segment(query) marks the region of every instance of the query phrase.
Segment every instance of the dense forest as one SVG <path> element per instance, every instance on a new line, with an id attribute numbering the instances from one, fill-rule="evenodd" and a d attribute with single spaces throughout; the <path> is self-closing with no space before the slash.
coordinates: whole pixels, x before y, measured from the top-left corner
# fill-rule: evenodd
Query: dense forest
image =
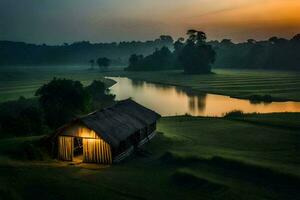
<path id="1" fill-rule="evenodd" d="M 50 46 L 45 44 L 39 45 L 33 44 L 29 44 L 22 42 L 0 41 L 0 66 L 19 65 L 66 65 L 81 64 L 88 65 L 91 59 L 96 59 L 100 57 L 106 57 L 112 60 L 112 65 L 126 65 L 131 54 L 137 53 L 147 55 L 153 52 L 157 48 L 162 48 L 163 46 L 172 47 L 173 41 L 172 37 L 163 35 L 158 38 L 158 39 L 141 42 L 141 41 L 102 43 L 97 43 L 93 44 L 88 41 L 76 42 L 69 44 L 66 43 L 62 45 Z"/>
<path id="2" fill-rule="evenodd" d="M 186 32 L 188 37 L 185 42 L 183 38 L 178 39 L 174 44 L 174 50 L 172 53 L 166 46 L 160 49 L 156 49 L 154 53 L 145 57 L 143 55 L 139 55 L 133 54 L 129 59 L 129 66 L 124 69 L 130 71 L 151 70 L 174 69 L 180 68 L 184 69 L 184 72 L 190 74 L 199 74 L 210 73 L 211 69 L 216 57 L 216 53 L 212 46 L 206 42 L 207 37 L 205 33 L 201 31 L 191 29 Z"/>
<path id="3" fill-rule="evenodd" d="M 220 42 L 218 41 L 212 41 L 206 42 L 206 34 L 200 31 L 197 33 L 203 33 L 203 40 L 196 39 L 197 35 L 190 34 L 189 31 L 196 31 L 194 30 L 189 30 L 187 39 L 181 38 L 174 42 L 172 51 L 165 47 L 155 50 L 155 52 L 147 56 L 132 54 L 129 60 L 129 66 L 125 69 L 130 71 L 153 70 L 184 69 L 187 73 L 187 68 L 190 68 L 194 72 L 199 69 L 205 72 L 210 72 L 211 65 L 216 68 L 256 69 L 290 70 L 300 70 L 300 33 L 289 40 L 283 38 L 273 37 L 266 41 L 256 41 L 250 38 L 247 42 L 234 44 L 230 39 L 225 39 Z M 199 48 L 188 48 L 191 44 L 195 44 Z"/>
<path id="4" fill-rule="evenodd" d="M 214 41 L 209 42 L 210 45 L 212 45 L 217 53 L 217 58 L 215 62 L 214 66 L 220 68 L 235 68 L 258 69 L 267 69 L 290 70 L 300 70 L 300 34 L 298 34 L 289 40 L 284 38 L 272 37 L 268 40 L 264 41 L 256 41 L 250 38 L 247 42 L 235 44 L 229 39 L 225 39 L 220 42 Z"/>
<path id="5" fill-rule="evenodd" d="M 184 68 L 178 61 L 177 50 L 182 44 L 188 42 L 184 38 L 180 38 L 175 42 L 171 36 L 163 35 L 158 39 L 142 42 L 138 41 L 114 43 L 99 43 L 93 44 L 87 41 L 77 42 L 70 44 L 65 44 L 56 46 L 28 44 L 21 42 L 0 41 L 0 66 L 15 65 L 64 65 L 83 64 L 87 65 L 91 59 L 96 59 L 100 57 L 106 57 L 111 59 L 111 65 L 128 65 L 128 63 L 143 59 L 143 62 L 148 66 L 141 66 L 133 70 L 160 70 Z M 300 70 L 300 34 L 298 34 L 290 39 L 274 37 L 264 41 L 256 41 L 252 39 L 241 43 L 234 43 L 229 39 L 224 39 L 221 41 L 208 41 L 207 45 L 211 45 L 216 53 L 215 61 L 212 67 L 219 68 L 259 69 L 297 70 Z M 152 65 L 147 65 L 150 61 Z"/>

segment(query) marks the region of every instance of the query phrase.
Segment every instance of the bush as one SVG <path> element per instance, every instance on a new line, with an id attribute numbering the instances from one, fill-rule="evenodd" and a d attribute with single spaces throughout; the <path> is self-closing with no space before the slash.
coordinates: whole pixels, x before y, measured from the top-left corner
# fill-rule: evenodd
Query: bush
<path id="1" fill-rule="evenodd" d="M 39 135 L 44 134 L 47 129 L 44 125 L 43 114 L 38 104 L 36 99 L 26 99 L 22 97 L 16 101 L 11 101 L 0 104 L 0 131 L 2 134 L 0 137 L 15 136 L 24 136 Z"/>
<path id="2" fill-rule="evenodd" d="M 250 102 L 254 104 L 261 103 L 261 102 L 270 103 L 273 101 L 273 97 L 270 95 L 253 95 L 249 97 Z"/>
<path id="3" fill-rule="evenodd" d="M 244 116 L 244 115 L 243 111 L 237 110 L 233 110 L 235 111 L 230 111 L 232 112 L 225 113 L 224 117 L 227 118 L 240 118 Z"/>
<path id="4" fill-rule="evenodd" d="M 69 80 L 65 79 L 58 79 L 54 78 L 52 81 L 46 84 L 39 88 L 36 92 L 36 96 L 38 96 L 40 105 L 43 110 L 45 116 L 45 120 L 47 124 L 50 128 L 55 129 L 59 127 L 68 122 L 78 114 L 84 114 L 90 111 L 92 105 L 90 96 L 88 92 L 84 88 L 82 84 L 78 81 Z"/>
<path id="5" fill-rule="evenodd" d="M 32 137 L 11 138 L 2 140 L 0 148 L 0 154 L 3 155 L 7 156 L 13 159 L 22 160 L 44 160 L 48 158 L 49 158 L 49 151 L 47 147 L 49 143 L 46 145 L 44 137 L 42 138 L 39 136 L 34 136 Z"/>

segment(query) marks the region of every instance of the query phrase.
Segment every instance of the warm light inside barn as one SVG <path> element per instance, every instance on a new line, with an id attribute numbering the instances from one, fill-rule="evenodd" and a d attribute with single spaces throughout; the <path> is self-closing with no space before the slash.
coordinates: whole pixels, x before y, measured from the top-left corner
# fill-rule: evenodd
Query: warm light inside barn
<path id="1" fill-rule="evenodd" d="M 63 160 L 67 160 L 72 161 L 74 156 L 74 151 L 77 148 L 82 148 L 83 162 L 91 162 L 107 164 L 112 164 L 112 155 L 110 147 L 105 141 L 98 136 L 94 131 L 83 126 L 75 126 L 67 129 L 64 133 L 65 134 L 58 137 L 59 154 L 59 158 Z M 74 140 L 82 141 L 79 143 Z"/>
<path id="2" fill-rule="evenodd" d="M 83 139 L 83 161 L 85 162 L 89 162 L 94 161 L 98 163 L 104 163 L 108 164 L 112 163 L 112 158 L 110 146 L 103 140 L 101 139 Z"/>

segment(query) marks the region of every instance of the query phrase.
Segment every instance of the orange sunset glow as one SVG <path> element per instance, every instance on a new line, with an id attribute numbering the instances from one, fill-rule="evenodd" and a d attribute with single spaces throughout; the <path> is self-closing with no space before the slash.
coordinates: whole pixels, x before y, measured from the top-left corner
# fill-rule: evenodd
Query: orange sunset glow
<path id="1" fill-rule="evenodd" d="M 290 38 L 300 31 L 300 16 L 298 12 L 300 9 L 300 0 L 294 0 L 190 0 L 158 1 L 140 0 L 124 1 L 118 0 L 106 1 L 102 0 L 70 1 L 47 0 L 37 5 L 34 0 L 28 0 L 20 2 L 16 4 L 9 0 L 0 1 L 0 6 L 2 10 L 0 14 L 1 23 L 4 28 L 0 31 L 0 38 L 10 40 L 18 40 L 30 42 L 44 42 L 57 44 L 63 41 L 73 41 L 85 39 L 93 42 L 100 41 L 144 40 L 156 38 L 161 34 L 168 34 L 174 37 L 184 36 L 185 32 L 188 28 L 196 28 L 205 31 L 211 40 L 218 39 L 229 38 L 235 41 L 244 41 L 250 38 L 258 40 L 267 39 L 273 36 L 285 37 Z"/>
<path id="2" fill-rule="evenodd" d="M 222 10 L 218 12 L 214 12 L 192 18 L 190 25 L 196 25 L 199 27 L 204 27 L 209 32 L 216 37 L 221 37 L 225 32 L 229 35 L 234 35 L 236 40 L 244 40 L 251 37 L 256 38 L 266 38 L 272 34 L 277 34 L 282 36 L 289 37 L 298 31 L 300 31 L 300 17 L 299 13 L 300 7 L 300 1 L 291 0 L 287 1 L 278 0 L 266 1 L 261 3 L 251 4 L 226 10 Z M 212 32 L 216 31 L 216 33 Z"/>

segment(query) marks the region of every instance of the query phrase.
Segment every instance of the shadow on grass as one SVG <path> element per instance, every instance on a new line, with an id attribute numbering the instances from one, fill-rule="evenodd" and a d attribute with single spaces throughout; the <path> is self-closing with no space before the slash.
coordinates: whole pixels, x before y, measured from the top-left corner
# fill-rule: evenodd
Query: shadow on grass
<path id="1" fill-rule="evenodd" d="M 198 170 L 204 169 L 208 170 L 212 173 L 220 175 L 224 177 L 228 177 L 243 181 L 250 182 L 254 184 L 258 185 L 272 191 L 293 197 L 299 196 L 300 178 L 294 175 L 273 170 L 273 169 L 261 166 L 251 164 L 240 161 L 217 156 L 209 158 L 205 158 L 193 156 L 182 156 L 172 152 L 167 152 L 160 158 L 162 163 L 169 165 L 180 167 L 188 167 L 195 168 Z M 190 182 L 194 185 L 204 183 L 204 180 L 199 180 L 199 177 L 189 173 L 175 172 L 173 176 L 177 179 L 182 181 L 185 179 L 186 182 Z"/>
<path id="2" fill-rule="evenodd" d="M 180 186 L 181 186 L 193 189 L 201 187 L 201 189 L 205 190 L 207 192 L 214 192 L 228 189 L 228 186 L 213 182 L 202 177 L 200 177 L 193 173 L 187 170 L 181 169 L 176 171 L 175 171 L 172 176 L 172 179 L 174 183 Z"/>
<path id="3" fill-rule="evenodd" d="M 32 161 L 36 160 L 41 161 L 50 159 L 50 155 L 47 148 L 45 146 L 45 137 L 40 136 L 42 137 L 30 137 L 25 141 L 24 141 L 17 139 L 11 138 L 13 139 L 7 139 L 8 142 L 3 142 L 0 146 L 0 155 L 3 155 L 8 157 L 12 159 L 26 161 Z"/>

